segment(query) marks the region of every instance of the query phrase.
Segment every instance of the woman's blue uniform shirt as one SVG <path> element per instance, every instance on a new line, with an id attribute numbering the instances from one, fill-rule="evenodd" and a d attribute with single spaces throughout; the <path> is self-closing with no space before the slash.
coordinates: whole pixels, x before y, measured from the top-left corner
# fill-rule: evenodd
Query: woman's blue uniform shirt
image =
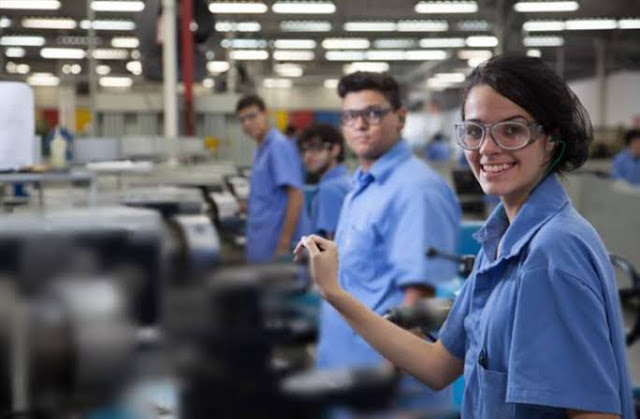
<path id="1" fill-rule="evenodd" d="M 342 205 L 345 197 L 351 188 L 352 180 L 349 174 L 343 164 L 338 164 L 323 175 L 318 184 L 318 190 L 311 203 L 311 220 L 313 233 L 335 233 L 337 228 L 338 221 Z"/>
<path id="2" fill-rule="evenodd" d="M 529 197 L 510 226 L 501 204 L 475 236 L 482 246 L 477 259 L 474 273 L 465 284 L 440 334 L 440 342 L 455 356 L 464 360 L 465 388 L 462 413 L 463 418 L 509 418 L 566 417 L 566 408 L 620 414 L 625 418 L 634 418 L 620 305 L 613 270 L 606 250 L 595 230 L 578 214 L 555 176 L 549 176 Z M 501 254 L 495 257 L 502 236 Z"/>

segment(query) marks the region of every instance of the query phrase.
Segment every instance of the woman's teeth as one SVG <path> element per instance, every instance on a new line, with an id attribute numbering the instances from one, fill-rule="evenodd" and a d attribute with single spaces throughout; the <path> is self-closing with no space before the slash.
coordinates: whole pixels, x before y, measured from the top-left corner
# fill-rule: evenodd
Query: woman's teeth
<path id="1" fill-rule="evenodd" d="M 485 172 L 494 173 L 500 172 L 508 169 L 514 165 L 513 163 L 506 163 L 504 164 L 483 165 L 482 164 L 482 168 Z"/>

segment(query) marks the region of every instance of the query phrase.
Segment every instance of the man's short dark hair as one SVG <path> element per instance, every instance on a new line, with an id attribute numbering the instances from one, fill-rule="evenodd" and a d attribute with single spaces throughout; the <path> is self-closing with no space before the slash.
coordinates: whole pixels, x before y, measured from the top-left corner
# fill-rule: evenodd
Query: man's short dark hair
<path id="1" fill-rule="evenodd" d="M 629 146 L 634 139 L 640 139 L 640 129 L 629 129 L 625 134 L 624 140 L 625 142 L 625 146 Z"/>
<path id="2" fill-rule="evenodd" d="M 260 96 L 253 94 L 243 96 L 237 103 L 236 108 L 236 114 L 242 110 L 252 106 L 257 106 L 260 111 L 265 111 L 266 107 L 264 100 Z"/>
<path id="3" fill-rule="evenodd" d="M 323 143 L 336 144 L 340 146 L 340 152 L 337 157 L 337 161 L 340 162 L 344 161 L 345 153 L 345 146 L 344 139 L 340 131 L 332 125 L 324 123 L 314 123 L 306 128 L 301 132 L 297 141 L 299 147 L 306 143 L 314 142 L 318 141 Z"/>
<path id="4" fill-rule="evenodd" d="M 399 109 L 402 105 L 400 97 L 400 91 L 399 86 L 395 79 L 387 73 L 366 72 L 358 71 L 342 77 L 339 82 L 337 90 L 340 97 L 343 98 L 349 93 L 358 92 L 365 90 L 373 90 L 381 93 L 389 102 L 394 110 Z"/>

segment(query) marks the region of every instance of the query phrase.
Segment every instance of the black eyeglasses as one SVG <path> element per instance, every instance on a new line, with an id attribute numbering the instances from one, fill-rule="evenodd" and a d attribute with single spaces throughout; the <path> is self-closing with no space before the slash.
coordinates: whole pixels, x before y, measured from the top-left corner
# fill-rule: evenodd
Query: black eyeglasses
<path id="1" fill-rule="evenodd" d="M 345 126 L 354 126 L 359 118 L 361 118 L 368 124 L 375 125 L 380 124 L 382 120 L 392 109 L 391 107 L 386 107 L 384 108 L 372 106 L 361 110 L 347 110 L 342 112 L 340 116 L 341 124 Z"/>
<path id="2" fill-rule="evenodd" d="M 249 112 L 247 113 L 242 115 L 238 115 L 237 118 L 240 123 L 244 123 L 247 120 L 252 120 L 256 118 L 259 114 L 258 112 Z"/>
<path id="3" fill-rule="evenodd" d="M 331 144 L 327 142 L 322 142 L 324 143 L 308 143 L 300 144 L 298 148 L 299 148 L 300 153 L 303 154 L 307 152 L 319 152 L 330 149 L 332 145 Z"/>
<path id="4" fill-rule="evenodd" d="M 483 124 L 476 122 L 467 121 L 461 123 L 455 124 L 455 132 L 458 145 L 464 149 L 469 150 L 475 150 L 480 149 L 485 140 L 487 131 L 498 146 L 503 149 L 512 151 L 522 149 L 537 139 L 543 131 L 543 127 L 539 124 L 535 122 L 503 121 L 492 124 Z"/>

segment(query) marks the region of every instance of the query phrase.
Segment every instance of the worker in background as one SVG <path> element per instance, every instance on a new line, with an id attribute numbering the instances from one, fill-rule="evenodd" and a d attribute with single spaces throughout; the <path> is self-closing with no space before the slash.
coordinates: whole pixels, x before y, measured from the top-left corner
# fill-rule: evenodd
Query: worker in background
<path id="1" fill-rule="evenodd" d="M 334 238 L 343 201 L 351 186 L 351 178 L 343 163 L 345 154 L 343 137 L 339 130 L 331 125 L 319 123 L 310 126 L 301 132 L 298 141 L 298 145 L 307 171 L 319 179 L 316 192 L 310 203 L 310 210 L 311 232 L 330 239 Z"/>
<path id="2" fill-rule="evenodd" d="M 631 129 L 625 135 L 625 142 L 626 148 L 620 152 L 614 157 L 611 176 L 616 179 L 623 179 L 633 185 L 640 185 L 640 129 Z"/>
<path id="3" fill-rule="evenodd" d="M 430 141 L 425 148 L 425 158 L 428 162 L 441 163 L 446 162 L 450 159 L 451 155 L 451 150 L 448 144 L 447 139 L 442 132 L 437 132 Z"/>
<path id="4" fill-rule="evenodd" d="M 446 260 L 425 258 L 425 249 L 432 247 L 451 253 L 456 253 L 460 216 L 460 207 L 454 194 L 443 179 L 413 154 L 409 144 L 401 137 L 406 111 L 401 104 L 398 83 L 388 74 L 358 72 L 342 77 L 337 91 L 343 102 L 341 121 L 346 142 L 358 157 L 360 165 L 355 174 L 353 188 L 346 197 L 341 212 L 335 239 L 340 252 L 339 280 L 341 285 L 366 306 L 379 314 L 384 314 L 391 308 L 404 304 L 412 304 L 420 299 L 434 295 L 434 290 L 438 283 L 452 279 L 456 274 L 456 265 Z M 383 358 L 351 328 L 332 306 L 324 301 L 321 310 L 319 343 L 317 353 L 317 367 L 322 368 L 337 368 L 378 365 L 383 362 Z M 451 406 L 451 393 L 446 391 L 436 394 L 408 376 L 401 381 L 398 407 L 434 409 Z"/>
<path id="5" fill-rule="evenodd" d="M 289 255 L 292 241 L 296 239 L 295 233 L 297 229 L 303 201 L 302 187 L 303 183 L 300 157 L 288 139 L 269 124 L 265 103 L 258 95 L 247 95 L 239 100 L 236 107 L 236 115 L 242 126 L 243 131 L 258 144 L 253 159 L 247 208 L 248 215 L 246 233 L 246 255 L 248 263 L 264 263 Z"/>

